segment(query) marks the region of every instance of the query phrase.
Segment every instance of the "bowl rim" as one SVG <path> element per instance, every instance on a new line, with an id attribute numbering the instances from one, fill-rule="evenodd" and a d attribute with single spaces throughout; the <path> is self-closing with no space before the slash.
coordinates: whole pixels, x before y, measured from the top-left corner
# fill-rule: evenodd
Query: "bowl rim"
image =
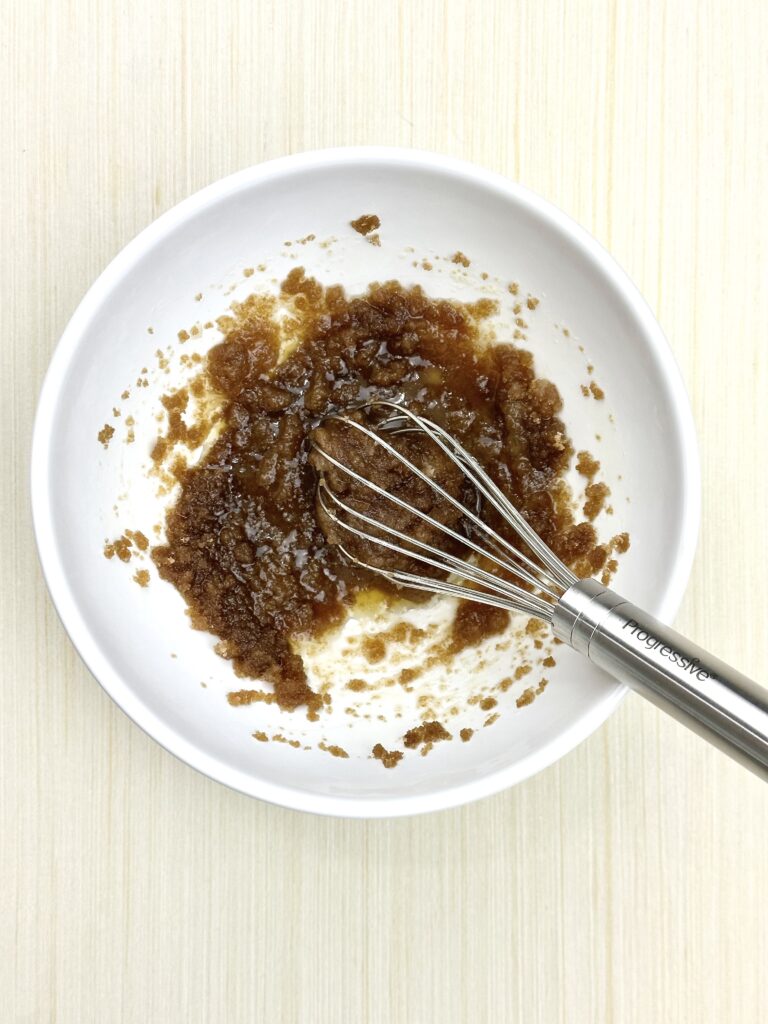
<path id="1" fill-rule="evenodd" d="M 334 166 L 383 165 L 421 168 L 468 180 L 528 209 L 571 241 L 585 259 L 620 293 L 636 318 L 653 359 L 668 390 L 671 412 L 683 451 L 681 540 L 666 584 L 649 610 L 664 622 L 670 622 L 679 608 L 690 574 L 698 538 L 701 499 L 699 455 L 692 412 L 680 369 L 658 322 L 638 289 L 605 248 L 563 211 L 528 188 L 466 160 L 425 150 L 385 146 L 362 146 L 311 150 L 259 163 L 211 183 L 166 211 L 134 237 L 111 261 L 86 292 L 64 330 L 54 350 L 39 395 L 32 436 L 30 474 L 33 528 L 43 575 L 58 616 L 82 661 L 109 696 L 141 729 L 173 755 L 201 773 L 240 792 L 288 808 L 325 815 L 354 818 L 384 818 L 405 816 L 455 807 L 500 792 L 548 767 L 580 744 L 608 718 L 626 694 L 626 686 L 612 686 L 594 708 L 557 737 L 515 763 L 480 778 L 433 793 L 359 798 L 316 794 L 253 777 L 198 749 L 142 702 L 105 657 L 80 612 L 62 566 L 54 536 L 49 474 L 50 442 L 59 389 L 82 332 L 108 292 L 137 264 L 147 250 L 192 216 L 224 197 L 286 175 Z"/>

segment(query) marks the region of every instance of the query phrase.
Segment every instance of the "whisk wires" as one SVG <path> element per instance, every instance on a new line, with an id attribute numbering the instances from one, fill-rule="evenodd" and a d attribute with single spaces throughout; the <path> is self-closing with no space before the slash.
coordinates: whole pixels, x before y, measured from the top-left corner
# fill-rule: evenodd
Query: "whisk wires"
<path id="1" fill-rule="evenodd" d="M 318 504 L 333 523 L 360 539 L 442 571 L 446 578 L 435 578 L 403 570 L 382 568 L 353 554 L 343 543 L 338 548 L 351 563 L 379 574 L 400 585 L 435 593 L 442 593 L 551 620 L 555 602 L 578 579 L 546 545 L 472 455 L 448 431 L 397 402 L 379 398 L 356 408 L 359 413 L 385 411 L 385 417 L 371 426 L 346 413 L 333 414 L 327 419 L 339 421 L 366 436 L 432 489 L 443 500 L 459 511 L 469 529 L 463 534 L 363 476 L 314 441 L 313 445 L 324 461 L 376 495 L 416 517 L 513 578 L 507 579 L 467 558 L 461 558 L 402 531 L 349 505 L 329 486 L 325 473 L 319 474 Z M 417 431 L 425 435 L 465 474 L 479 498 L 476 511 L 450 493 L 386 439 Z M 480 515 L 483 501 L 494 508 L 536 558 L 532 558 L 490 527 Z"/>

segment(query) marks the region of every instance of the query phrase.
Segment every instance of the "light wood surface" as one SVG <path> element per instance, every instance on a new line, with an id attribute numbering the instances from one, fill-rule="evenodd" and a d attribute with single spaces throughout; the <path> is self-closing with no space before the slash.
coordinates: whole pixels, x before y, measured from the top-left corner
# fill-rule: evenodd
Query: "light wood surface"
<path id="1" fill-rule="evenodd" d="M 5 0 L 0 25 L 0 86 L 3 138 L 0 154 L 0 355 L 2 683 L 0 687 L 0 1020 L 31 1022 L 402 1022 L 753 1023 L 768 1021 L 768 788 L 634 696 L 596 735 L 558 764 L 514 790 L 460 810 L 409 820 L 370 823 L 319 819 L 274 808 L 228 791 L 174 760 L 130 723 L 87 674 L 64 634 L 45 592 L 31 536 L 27 491 L 28 444 L 37 391 L 55 341 L 92 278 L 137 231 L 190 192 L 233 170 L 290 151 L 340 144 L 402 144 L 461 155 L 519 180 L 560 205 L 608 246 L 652 304 L 683 368 L 697 420 L 704 473 L 702 536 L 689 593 L 677 623 L 690 636 L 757 678 L 768 678 L 768 459 L 768 4 L 763 0 L 525 0 L 238 1 Z"/>

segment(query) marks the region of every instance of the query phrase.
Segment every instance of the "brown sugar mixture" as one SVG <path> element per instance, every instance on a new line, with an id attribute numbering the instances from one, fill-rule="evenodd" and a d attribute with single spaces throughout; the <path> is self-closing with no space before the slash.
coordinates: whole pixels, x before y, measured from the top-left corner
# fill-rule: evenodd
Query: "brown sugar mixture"
<path id="1" fill-rule="evenodd" d="M 486 299 L 470 305 L 427 297 L 421 289 L 392 282 L 371 285 L 366 294 L 349 298 L 340 286 L 323 287 L 297 267 L 282 284 L 282 301 L 290 307 L 289 329 L 277 322 L 275 300 L 254 295 L 220 323 L 227 336 L 211 350 L 190 392 L 209 401 L 205 416 L 192 423 L 186 388 L 163 399 L 169 423 L 152 456 L 165 466 L 177 440 L 194 447 L 213 431 L 214 439 L 197 464 L 188 468 L 178 457 L 172 469 L 182 488 L 167 516 L 167 542 L 153 549 L 152 557 L 161 577 L 173 583 L 188 603 L 193 625 L 219 636 L 218 653 L 232 661 L 238 676 L 270 682 L 281 709 L 305 707 L 313 718 L 324 703 L 309 685 L 302 660 L 291 647 L 295 637 L 320 634 L 343 620 L 348 605 L 371 588 L 396 590 L 383 579 L 351 565 L 325 535 L 316 510 L 317 471 L 310 456 L 310 434 L 328 414 L 376 396 L 395 398 L 441 424 L 472 452 L 553 550 L 581 577 L 602 571 L 610 555 L 589 521 L 575 522 L 571 494 L 562 477 L 574 452 L 559 414 L 562 403 L 555 385 L 535 375 L 532 354 L 509 344 L 495 344 L 484 337 L 483 322 L 497 307 Z M 457 650 L 505 627 L 507 613 L 461 605 L 453 640 Z M 399 477 L 386 460 L 370 462 L 364 449 L 344 448 L 345 460 L 358 460 L 388 485 L 405 488 L 410 501 L 435 501 Z M 449 464 L 431 463 L 444 486 L 458 495 L 464 483 Z M 323 439 L 331 448 L 341 440 L 327 428 Z M 434 452 L 413 451 L 414 459 L 435 459 Z M 407 597 L 422 601 L 425 596 L 408 590 Z"/>

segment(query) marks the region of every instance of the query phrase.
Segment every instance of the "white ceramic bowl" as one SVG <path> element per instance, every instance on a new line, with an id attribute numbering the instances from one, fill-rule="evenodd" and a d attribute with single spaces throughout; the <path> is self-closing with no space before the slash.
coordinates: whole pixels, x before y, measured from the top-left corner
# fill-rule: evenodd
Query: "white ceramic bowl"
<path id="1" fill-rule="evenodd" d="M 146 530 L 160 518 L 157 498 L 143 471 L 153 436 L 152 402 L 168 381 L 154 377 L 149 389 L 135 389 L 122 414 L 136 413 L 136 444 L 113 443 L 107 453 L 96 443 L 96 435 L 110 415 L 122 392 L 185 325 L 220 315 L 233 298 L 256 288 L 261 278 L 243 279 L 242 269 L 266 264 L 266 280 L 302 263 L 325 282 L 339 281 L 353 294 L 375 279 L 420 280 L 431 293 L 469 299 L 499 280 L 514 281 L 542 300 L 532 319 L 529 342 L 539 372 L 557 382 L 565 401 L 564 417 L 577 447 L 591 447 L 601 458 L 616 509 L 612 528 L 629 530 L 633 541 L 614 586 L 664 621 L 675 614 L 689 574 L 698 529 L 699 481 L 694 427 L 681 378 L 660 328 L 631 282 L 598 244 L 558 209 L 510 181 L 464 162 L 410 150 L 367 148 L 308 153 L 264 163 L 211 185 L 157 219 L 118 255 L 86 294 L 58 344 L 42 389 L 33 440 L 32 493 L 35 531 L 47 583 L 63 623 L 89 669 L 123 710 L 164 747 L 203 773 L 243 792 L 296 809 L 361 817 L 401 815 L 454 806 L 501 790 L 552 764 L 597 728 L 618 704 L 625 691 L 572 652 L 559 648 L 557 669 L 545 694 L 520 712 L 512 710 L 468 743 L 443 743 L 426 758 L 409 757 L 391 772 L 367 757 L 339 761 L 316 749 L 297 751 L 275 743 L 257 743 L 250 735 L 267 712 L 279 724 L 279 710 L 229 707 L 223 693 L 238 686 L 228 664 L 213 654 L 211 637 L 190 631 L 179 594 L 155 577 L 146 591 L 131 581 L 132 568 L 102 557 L 103 540 L 128 527 Z M 351 218 L 371 211 L 382 217 L 382 247 L 370 246 L 347 226 Z M 589 359 L 607 400 L 587 402 L 580 392 Z M 462 276 L 444 257 L 461 248 L 478 274 Z M 412 267 L 420 257 L 433 257 L 440 273 Z M 282 243 L 311 234 L 317 239 L 302 248 Z M 481 285 L 479 269 L 492 276 Z"/>

